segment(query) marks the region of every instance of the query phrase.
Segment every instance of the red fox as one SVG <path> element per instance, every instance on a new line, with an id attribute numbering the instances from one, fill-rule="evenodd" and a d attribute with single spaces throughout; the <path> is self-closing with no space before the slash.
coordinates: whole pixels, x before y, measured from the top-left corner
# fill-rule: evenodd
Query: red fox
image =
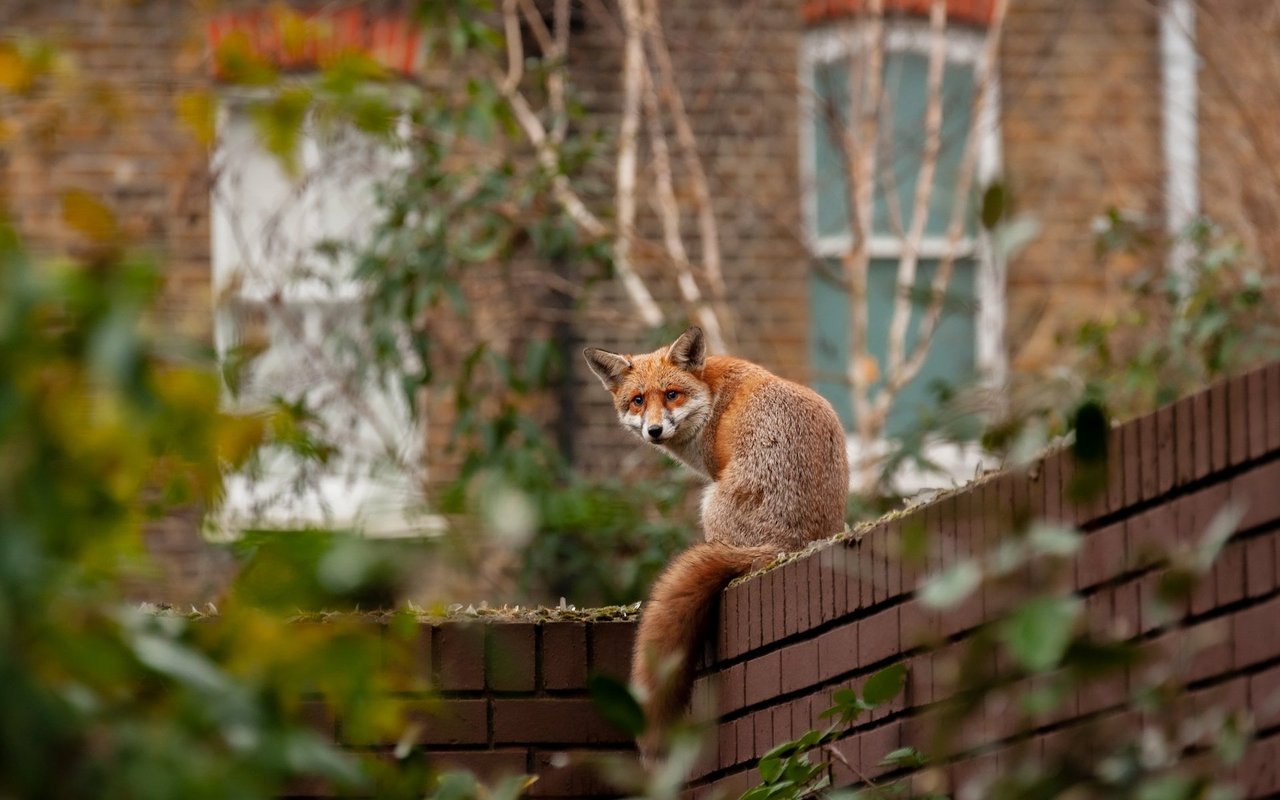
<path id="1" fill-rule="evenodd" d="M 710 482 L 702 497 L 701 518 L 705 541 L 679 554 L 658 578 L 643 611 L 633 657 L 632 682 L 642 694 L 648 726 L 638 745 L 646 761 L 656 757 L 671 723 L 684 711 L 691 691 L 694 649 L 704 638 L 718 595 L 731 580 L 780 554 L 843 531 L 849 477 L 844 430 L 830 403 L 808 388 L 776 376 L 752 362 L 728 356 L 707 356 L 702 329 L 692 326 L 668 347 L 644 355 L 622 355 L 591 347 L 583 351 L 589 366 L 612 394 L 621 425 L 670 454 Z"/>

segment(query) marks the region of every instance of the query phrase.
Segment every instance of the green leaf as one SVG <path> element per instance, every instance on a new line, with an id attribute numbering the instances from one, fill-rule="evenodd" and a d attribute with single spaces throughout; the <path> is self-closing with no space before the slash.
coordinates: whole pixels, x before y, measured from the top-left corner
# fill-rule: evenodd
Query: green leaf
<path id="1" fill-rule="evenodd" d="M 758 768 L 762 778 L 765 783 L 773 783 L 783 774 L 783 762 L 781 758 L 776 756 L 772 757 L 761 757 Z"/>
<path id="2" fill-rule="evenodd" d="M 1165 775 L 1148 780 L 1138 787 L 1136 794 L 1136 800 L 1189 800 L 1196 795 L 1196 782 L 1189 778 L 1181 775 Z"/>
<path id="3" fill-rule="evenodd" d="M 1071 641 L 1075 624 L 1083 609 L 1083 603 L 1078 597 L 1059 597 L 1043 596 L 1031 599 L 1019 607 L 999 625 L 999 635 L 1013 657 L 1028 671 L 1040 673 L 1058 666 Z"/>
<path id="4" fill-rule="evenodd" d="M 598 673 L 591 676 L 588 681 L 588 690 L 593 703 L 602 716 L 616 727 L 634 737 L 643 733 L 647 725 L 642 707 L 625 684 L 613 677 Z"/>
<path id="5" fill-rule="evenodd" d="M 956 605 L 976 589 L 981 581 L 981 572 L 977 564 L 970 559 L 958 563 L 941 573 L 929 577 L 919 590 L 920 601 L 928 608 L 946 608 Z"/>
<path id="6" fill-rule="evenodd" d="M 1045 523 L 1036 523 L 1030 529 L 1027 540 L 1033 550 L 1046 555 L 1065 557 L 1074 555 L 1079 549 L 1083 542 L 1083 538 L 1078 531 L 1068 526 L 1056 525 Z"/>
<path id="7" fill-rule="evenodd" d="M 888 753 L 879 762 L 880 766 L 907 768 L 921 767 L 928 763 L 928 759 L 913 747 L 902 747 Z"/>
<path id="8" fill-rule="evenodd" d="M 1226 543 L 1236 531 L 1245 511 L 1245 504 L 1237 500 L 1232 500 L 1223 506 L 1215 515 L 1208 525 L 1196 549 L 1195 565 L 1198 571 L 1203 574 L 1208 571 Z"/>
<path id="9" fill-rule="evenodd" d="M 866 703 L 873 707 L 879 706 L 892 700 L 900 694 L 904 687 L 907 671 L 905 664 L 899 663 L 885 668 L 868 678 L 863 687 L 863 698 Z"/>

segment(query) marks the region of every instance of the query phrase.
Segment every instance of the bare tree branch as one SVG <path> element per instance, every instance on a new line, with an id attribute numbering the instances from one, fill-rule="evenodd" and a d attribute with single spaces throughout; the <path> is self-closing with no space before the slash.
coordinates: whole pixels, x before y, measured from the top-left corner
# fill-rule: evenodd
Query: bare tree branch
<path id="1" fill-rule="evenodd" d="M 658 97 L 650 75 L 646 69 L 644 85 L 644 108 L 650 145 L 653 156 L 653 167 L 655 186 L 654 202 L 662 224 L 664 245 L 676 274 L 677 286 L 692 318 L 704 328 L 710 349 L 716 352 L 727 352 L 718 315 L 704 299 L 695 279 L 688 259 L 681 232 L 680 211 L 674 189 L 672 169 L 666 138 L 663 128 Z"/>
<path id="2" fill-rule="evenodd" d="M 843 256 L 843 266 L 850 289 L 850 356 L 847 370 L 858 437 L 864 452 L 879 433 L 874 427 L 868 391 L 878 376 L 868 346 L 868 330 L 866 310 L 870 245 L 874 221 L 874 189 L 884 66 L 884 0 L 869 0 L 867 19 L 862 30 L 866 57 L 866 72 L 858 69 L 858 59 L 850 57 L 848 66 L 849 120 L 842 142 L 848 182 L 850 226 L 852 246 Z"/>
<path id="3" fill-rule="evenodd" d="M 549 174 L 553 196 L 568 216 L 590 237 L 600 239 L 610 236 L 608 228 L 585 204 L 572 188 L 567 178 L 560 169 L 556 149 L 539 117 L 517 86 L 508 84 L 503 75 L 495 79 L 521 128 L 532 146 L 540 165 Z M 663 323 L 664 315 L 647 287 L 625 256 L 629 241 L 628 236 L 619 236 L 616 241 L 622 245 L 624 258 L 615 256 L 615 268 L 626 293 L 645 324 L 650 327 L 658 327 Z M 504 18 L 509 31 L 514 17 L 517 31 L 514 44 L 508 41 L 508 59 L 523 60 L 523 53 L 519 41 L 517 11 L 513 0 L 508 0 L 504 6 Z M 508 74 L 513 70 L 509 63 Z"/>
<path id="4" fill-rule="evenodd" d="M 925 139 L 920 165 L 916 178 L 915 194 L 910 214 L 910 226 L 902 242 L 903 251 L 898 264 L 895 299 L 888 337 L 888 348 L 885 369 L 887 385 L 897 384 L 897 376 L 902 371 L 907 331 L 912 309 L 920 249 L 927 223 L 940 150 L 942 120 L 943 82 L 947 43 L 946 32 L 947 12 L 945 0 L 933 0 L 930 11 L 930 46 L 926 80 Z M 882 391 L 876 399 L 876 415 L 886 415 L 892 399 L 892 392 Z"/>
<path id="5" fill-rule="evenodd" d="M 711 198 L 708 179 L 698 152 L 697 141 L 681 94 L 675 80 L 675 71 L 660 20 L 658 0 L 645 0 L 645 16 L 649 21 L 646 32 L 649 46 L 657 69 L 656 88 L 670 113 L 688 179 L 693 191 L 693 198 L 698 217 L 702 264 L 709 289 L 722 325 L 728 326 L 730 320 L 720 247 L 718 225 Z"/>
<path id="6" fill-rule="evenodd" d="M 996 73 L 1000 40 L 1009 0 L 996 0 L 975 78 L 976 89 L 965 146 L 954 189 L 952 211 L 947 232 L 946 246 L 930 289 L 929 304 L 924 312 L 913 348 L 901 371 L 892 377 L 886 388 L 895 392 L 916 376 L 925 361 L 945 304 L 945 298 L 963 234 L 968 211 L 968 199 L 972 184 L 979 145 L 980 134 L 986 109 L 992 101 L 994 86 L 993 77 Z"/>

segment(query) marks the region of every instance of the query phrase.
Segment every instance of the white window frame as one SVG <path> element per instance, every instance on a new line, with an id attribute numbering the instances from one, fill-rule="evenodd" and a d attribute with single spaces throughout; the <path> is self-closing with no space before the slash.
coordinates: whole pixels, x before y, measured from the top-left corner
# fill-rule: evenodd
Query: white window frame
<path id="1" fill-rule="evenodd" d="M 232 114 L 263 95 L 250 91 L 224 91 L 218 111 L 218 146 L 210 157 L 216 176 L 210 187 L 211 211 L 211 273 L 213 290 L 215 350 L 220 360 L 242 340 L 234 306 L 261 306 L 266 316 L 297 313 L 307 341 L 313 332 L 322 338 L 325 315 L 356 310 L 364 291 L 353 279 L 326 281 L 287 275 L 287 265 L 276 270 L 250 260 L 305 252 L 311 242 L 333 234 L 325 220 L 297 219 L 297 232 L 273 231 L 289 252 L 271 254 L 270 246 L 252 240 L 275 213 L 281 222 L 280 209 L 296 201 L 293 197 L 260 213 L 246 212 L 253 219 L 234 218 L 235 210 L 227 207 L 252 187 L 229 189 L 219 183 L 216 172 L 237 156 L 226 149 Z M 405 414 L 410 421 L 404 431 L 395 431 L 405 437 L 402 459 L 419 469 L 416 475 L 379 478 L 351 464 L 339 464 L 332 473 L 319 474 L 313 491 L 300 495 L 289 490 L 287 477 L 301 467 L 286 454 L 270 454 L 258 480 L 239 474 L 226 475 L 224 503 L 209 524 L 211 535 L 230 539 L 247 527 L 278 528 L 317 526 L 357 529 L 369 536 L 396 537 L 436 533 L 442 528 L 439 518 L 425 513 L 424 499 L 416 495 L 425 481 L 424 424 L 402 408 L 391 415 Z M 314 137 L 304 134 L 299 143 L 299 159 L 304 162 L 324 157 Z M 223 405 L 237 411 L 252 411 L 254 406 L 230 395 L 224 392 Z M 371 394 L 385 394 L 393 405 L 399 403 L 400 393 L 390 386 L 373 389 Z M 387 174 L 404 165 L 398 153 L 388 154 Z M 283 172 L 259 179 L 289 181 Z M 262 509 L 264 496 L 282 498 Z M 280 187 L 279 196 L 293 195 L 294 187 Z M 353 201 L 357 207 L 371 201 L 363 196 Z M 404 500 L 388 500 L 388 493 L 403 496 Z M 402 133 L 407 132 L 407 121 L 402 120 Z"/>
<path id="2" fill-rule="evenodd" d="M 818 209 L 815 140 L 817 122 L 813 76 L 818 66 L 857 56 L 868 46 L 872 28 L 864 21 L 850 19 L 826 24 L 803 33 L 799 62 L 801 191 L 804 238 L 811 256 L 820 258 L 839 257 L 853 245 L 853 233 L 820 236 L 817 231 Z M 976 260 L 975 288 L 978 306 L 975 343 L 975 364 L 981 385 L 1002 386 L 1009 371 L 1005 344 L 1007 268 L 994 248 L 989 232 L 980 227 L 975 237 L 962 237 L 955 257 Z M 1000 81 L 997 69 L 990 71 L 990 95 L 974 130 L 980 138 L 974 166 L 976 185 L 987 186 L 999 179 L 1002 159 L 1000 131 Z M 956 484 L 972 477 L 975 471 L 991 465 L 978 447 L 936 443 L 928 446 L 928 455 Z M 928 57 L 933 38 L 926 21 L 885 19 L 885 52 L 915 52 Z M 947 64 L 968 65 L 979 73 L 986 32 L 955 26 L 947 28 Z M 868 245 L 870 259 L 899 259 L 903 254 L 903 240 L 894 235 L 873 235 Z M 938 487 L 936 477 L 904 470 L 896 487 L 905 493 Z M 946 236 L 923 236 L 918 254 L 921 259 L 939 259 L 948 253 Z M 848 443 L 851 455 L 857 456 L 855 436 L 849 435 Z M 877 443 L 876 450 L 884 450 L 884 443 Z"/>

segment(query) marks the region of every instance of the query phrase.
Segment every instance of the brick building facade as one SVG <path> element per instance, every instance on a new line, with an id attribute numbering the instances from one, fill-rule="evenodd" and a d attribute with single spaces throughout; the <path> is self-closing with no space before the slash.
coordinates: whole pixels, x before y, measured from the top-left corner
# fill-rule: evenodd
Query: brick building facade
<path id="1" fill-rule="evenodd" d="M 998 358 L 1014 370 L 1044 365 L 1063 326 L 1114 303 L 1118 283 L 1135 263 L 1096 256 L 1093 219 L 1110 206 L 1158 221 L 1167 213 L 1166 104 L 1161 5 L 1131 0 L 1012 0 L 1000 53 L 997 166 L 1021 210 L 1037 218 L 1041 233 L 1008 265 L 1006 286 L 993 301 L 1004 311 Z M 41 251 L 67 254 L 89 246 L 61 220 L 66 191 L 84 190 L 101 197 L 115 213 L 129 244 L 155 254 L 165 267 L 166 283 L 160 323 L 206 340 L 214 329 L 208 148 L 185 131 L 176 113 L 187 90 L 216 85 L 209 60 L 209 14 L 196 4 L 13 0 L 0 11 L 0 30 L 36 34 L 54 41 L 83 77 L 93 113 L 69 114 L 69 106 L 10 98 L 3 101 L 8 133 L 0 146 L 0 200 L 30 243 Z M 663 3 L 663 24 L 705 166 L 720 227 L 725 277 L 735 313 L 738 351 L 791 379 L 813 381 L 814 298 L 809 280 L 814 259 L 805 226 L 805 151 L 798 68 L 815 34 L 849 25 L 854 4 L 792 0 Z M 1200 122 L 1194 146 L 1200 162 L 1193 179 L 1204 210 L 1229 225 L 1263 258 L 1274 252 L 1279 180 L 1258 180 L 1280 164 L 1276 88 L 1280 66 L 1264 35 L 1277 24 L 1273 7 L 1222 1 L 1204 3 L 1188 35 L 1202 55 L 1191 118 Z M 612 130 L 619 114 L 621 54 L 615 28 L 590 11 L 590 3 L 579 6 L 569 68 L 591 123 Z M 585 470 L 612 473 L 634 445 L 616 425 L 605 394 L 575 356 L 572 459 Z M 584 342 L 627 351 L 644 339 L 643 325 L 575 326 L 566 335 L 567 352 Z M 980 30 L 991 3 L 949 2 L 957 31 Z M 911 25 L 928 3 L 888 3 L 896 24 Z M 594 305 L 626 310 L 626 299 L 607 284 L 593 294 Z M 437 457 L 445 414 L 433 414 L 426 458 Z M 183 558 L 196 544 L 170 544 Z"/>

